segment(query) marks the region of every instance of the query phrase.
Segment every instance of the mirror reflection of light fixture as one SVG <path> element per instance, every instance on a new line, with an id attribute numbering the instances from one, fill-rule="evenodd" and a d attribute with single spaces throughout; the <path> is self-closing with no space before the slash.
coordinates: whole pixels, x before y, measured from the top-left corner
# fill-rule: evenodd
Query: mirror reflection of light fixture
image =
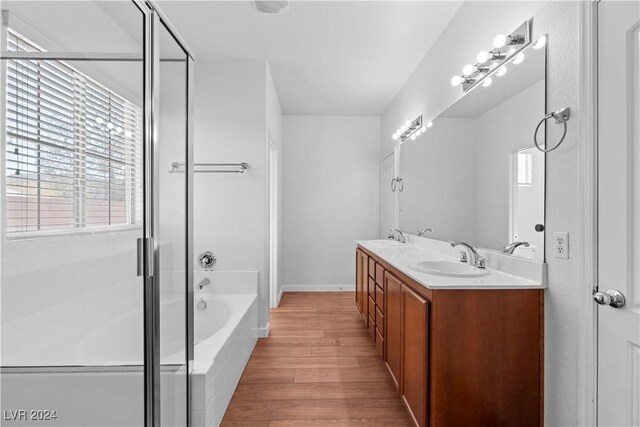
<path id="1" fill-rule="evenodd" d="M 493 49 L 479 52 L 476 56 L 476 64 L 468 64 L 463 67 L 462 75 L 453 76 L 451 80 L 451 85 L 455 87 L 462 86 L 465 93 L 479 83 L 490 77 L 494 72 L 499 76 L 504 75 L 507 71 L 503 64 L 510 60 L 515 64 L 519 64 L 525 59 L 524 55 L 521 51 L 531 43 L 531 34 L 532 20 L 528 20 L 519 26 L 516 30 L 509 34 L 498 34 L 493 41 Z M 536 40 L 536 48 L 542 47 L 546 42 L 546 35 Z M 492 82 L 490 80 L 484 87 L 490 86 Z"/>
<path id="2" fill-rule="evenodd" d="M 427 128 L 431 127 L 431 122 L 425 126 L 423 123 L 423 119 L 421 115 L 412 120 L 408 120 L 399 128 L 396 131 L 392 136 L 393 141 L 399 139 L 401 143 L 409 139 L 414 140 L 419 136 L 426 132 Z"/>
<path id="3" fill-rule="evenodd" d="M 504 76 L 507 73 L 508 69 L 506 65 L 503 65 L 497 70 L 496 75 L 502 77 L 500 76 Z"/>
<path id="4" fill-rule="evenodd" d="M 523 62 L 525 58 L 525 54 L 523 52 L 519 52 L 514 58 L 512 61 L 513 64 L 519 64 Z"/>
<path id="5" fill-rule="evenodd" d="M 546 35 L 543 35 L 534 43 L 533 48 L 536 49 L 540 49 L 546 45 L 547 37 Z"/>

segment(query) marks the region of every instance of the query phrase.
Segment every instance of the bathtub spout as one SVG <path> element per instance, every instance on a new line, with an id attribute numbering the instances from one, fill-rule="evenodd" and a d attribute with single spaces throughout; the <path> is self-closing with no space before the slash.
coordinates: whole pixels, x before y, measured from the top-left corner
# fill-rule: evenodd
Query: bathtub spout
<path id="1" fill-rule="evenodd" d="M 198 289 L 202 289 L 203 287 L 204 286 L 210 284 L 210 279 L 208 278 L 204 278 L 197 284 Z"/>

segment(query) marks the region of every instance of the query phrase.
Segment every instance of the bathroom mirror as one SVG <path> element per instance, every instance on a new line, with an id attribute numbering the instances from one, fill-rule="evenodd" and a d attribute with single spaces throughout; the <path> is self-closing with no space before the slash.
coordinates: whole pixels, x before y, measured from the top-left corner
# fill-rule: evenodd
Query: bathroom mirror
<path id="1" fill-rule="evenodd" d="M 529 246 L 519 245 L 511 255 L 544 261 L 545 179 L 545 154 L 536 149 L 533 142 L 533 133 L 538 121 L 545 115 L 546 46 L 538 50 L 529 46 L 522 51 L 524 61 L 509 61 L 504 65 L 506 72 L 499 70 L 491 74 L 491 84 L 479 84 L 431 122 L 433 126 L 415 140 L 408 140 L 400 146 L 399 173 L 404 185 L 399 195 L 400 213 L 400 228 L 411 234 L 430 228 L 423 236 L 443 240 L 459 240 L 490 250 L 505 251 L 505 246 L 514 242 L 527 242 Z M 540 129 L 539 139 L 543 138 L 544 130 Z"/>

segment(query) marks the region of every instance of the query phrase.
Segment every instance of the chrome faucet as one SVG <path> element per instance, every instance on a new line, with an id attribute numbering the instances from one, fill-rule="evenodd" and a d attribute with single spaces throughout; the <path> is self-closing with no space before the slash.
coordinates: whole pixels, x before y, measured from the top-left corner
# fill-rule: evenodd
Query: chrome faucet
<path id="1" fill-rule="evenodd" d="M 394 229 L 389 230 L 391 231 L 391 236 L 395 235 L 392 233 L 396 232 L 400 235 L 399 236 L 396 240 L 402 243 L 406 243 L 407 241 L 405 233 L 403 231 L 394 228 Z"/>
<path id="2" fill-rule="evenodd" d="M 427 232 L 433 232 L 433 229 L 431 228 L 426 228 L 424 229 L 419 231 L 417 235 L 417 236 L 421 236 Z"/>
<path id="3" fill-rule="evenodd" d="M 476 249 L 471 245 L 464 242 L 453 242 L 453 241 L 449 243 L 453 247 L 462 246 L 466 249 L 467 253 L 461 252 L 460 262 L 468 262 L 471 266 L 481 268 L 486 268 L 486 259 L 479 255 Z M 468 252 L 468 257 L 466 256 Z"/>
<path id="4" fill-rule="evenodd" d="M 200 290 L 205 286 L 210 284 L 210 279 L 208 278 L 203 278 L 197 285 L 198 289 L 200 289 Z"/>
<path id="5" fill-rule="evenodd" d="M 504 246 L 503 251 L 505 253 L 509 254 L 513 254 L 513 253 L 517 247 L 521 246 L 525 247 L 529 247 L 529 243 L 524 241 L 516 241 Z"/>

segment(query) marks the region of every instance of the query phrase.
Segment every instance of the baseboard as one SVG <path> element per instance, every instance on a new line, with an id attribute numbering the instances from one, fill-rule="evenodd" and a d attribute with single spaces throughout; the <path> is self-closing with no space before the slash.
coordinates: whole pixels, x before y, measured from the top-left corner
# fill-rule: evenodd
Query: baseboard
<path id="1" fill-rule="evenodd" d="M 283 288 L 284 292 L 347 292 L 351 292 L 355 291 L 355 284 L 350 284 L 346 285 L 284 285 Z"/>
<path id="2" fill-rule="evenodd" d="M 258 328 L 256 328 L 257 336 L 259 338 L 265 338 L 269 336 L 270 326 L 269 322 L 266 327 Z"/>
<path id="3" fill-rule="evenodd" d="M 279 306 L 282 296 L 285 290 L 284 286 L 282 286 L 278 294 L 276 307 Z"/>

